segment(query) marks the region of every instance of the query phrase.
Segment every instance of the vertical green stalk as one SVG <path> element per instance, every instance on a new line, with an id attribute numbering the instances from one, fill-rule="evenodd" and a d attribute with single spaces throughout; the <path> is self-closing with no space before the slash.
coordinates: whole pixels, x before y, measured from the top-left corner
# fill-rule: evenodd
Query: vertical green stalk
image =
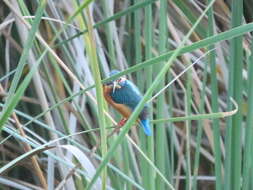
<path id="1" fill-rule="evenodd" d="M 128 143 L 126 139 L 125 139 L 123 143 L 123 149 L 124 153 L 123 151 L 124 161 L 124 173 L 129 176 L 130 174 L 130 169 L 129 158 L 129 154 L 130 156 L 128 149 Z M 131 184 L 127 181 L 128 182 L 123 182 L 125 183 L 127 188 L 125 189 L 131 189 Z"/>
<path id="2" fill-rule="evenodd" d="M 169 158 L 166 164 L 169 169 L 168 170 L 168 175 L 171 183 L 173 184 L 174 169 L 175 161 L 174 149 L 175 145 L 174 140 L 175 129 L 172 122 L 169 122 L 168 126 L 169 136 L 169 150 L 170 148 L 169 154 Z M 173 115 L 173 109 L 172 111 L 173 105 L 173 83 L 168 89 L 169 92 L 168 93 L 169 104 L 169 108 L 168 111 L 171 116 Z M 168 81 L 170 81 L 172 80 L 172 76 L 169 72 L 168 74 Z"/>
<path id="3" fill-rule="evenodd" d="M 249 189 L 253 189 L 253 181 L 251 180 L 249 180 Z M 250 174 L 249 178 L 252 179 L 253 175 L 253 170 L 251 168 L 250 173 Z M 251 156 L 253 156 L 253 153 L 251 153 Z"/>
<path id="4" fill-rule="evenodd" d="M 142 53 L 141 34 L 141 17 L 142 9 L 139 9 L 134 12 L 134 35 L 135 59 L 136 64 L 141 63 L 142 59 Z M 141 92 L 143 93 L 144 89 L 143 70 L 141 69 L 136 74 L 137 81 L 137 85 Z M 147 168 L 147 164 L 143 158 L 141 156 L 140 161 L 140 165 L 141 167 L 140 172 L 145 175 L 142 175 L 142 183 L 145 184 L 147 180 L 147 177 L 145 177 L 147 173 L 146 169 L 144 168 Z M 141 146 L 142 148 L 144 144 L 145 146 L 145 136 L 143 133 L 142 129 L 139 129 L 140 133 Z M 134 0 L 134 4 L 138 4 L 139 2 L 139 0 Z M 144 149 L 143 147 L 142 149 Z"/>
<path id="5" fill-rule="evenodd" d="M 95 82 L 96 89 L 96 93 L 98 109 L 98 113 L 99 117 L 98 118 L 99 122 L 101 139 L 101 143 L 102 157 L 106 156 L 107 150 L 107 139 L 106 128 L 104 112 L 104 101 L 102 85 L 101 80 L 101 76 L 98 63 L 96 51 L 95 39 L 93 31 L 93 28 L 90 21 L 91 21 L 90 16 L 89 8 L 86 9 L 87 18 L 86 20 L 88 32 L 88 36 L 84 38 L 86 38 L 86 45 L 87 51 L 89 55 L 92 70 Z M 107 172 L 106 167 L 105 167 L 102 173 L 102 190 L 106 190 L 106 182 Z M 84 21 L 83 23 L 82 21 L 83 25 L 84 27 Z"/>
<path id="6" fill-rule="evenodd" d="M 250 182 L 252 178 L 250 178 L 250 174 L 251 174 L 253 170 L 252 157 L 253 153 L 252 149 L 253 139 L 252 134 L 253 136 L 253 116 L 252 118 L 253 112 L 253 84 L 253 55 L 251 54 L 248 65 L 248 93 L 247 91 L 248 97 L 248 108 L 246 128 L 246 132 L 244 152 L 244 157 L 243 162 L 244 160 L 243 175 L 243 180 L 242 189 L 245 190 L 251 189 L 250 186 Z M 251 52 L 253 52 L 253 41 L 251 41 Z"/>
<path id="7" fill-rule="evenodd" d="M 161 123 L 157 124 L 156 125 L 156 141 L 155 145 L 156 149 L 156 164 L 159 169 L 164 175 L 166 170 L 165 163 L 165 159 L 166 153 L 165 149 L 166 135 L 165 124 Z M 160 0 L 159 30 L 159 53 L 161 54 L 166 51 L 167 39 L 167 1 L 165 0 Z M 158 96 L 157 101 L 157 119 L 165 118 L 164 117 L 164 112 L 165 106 L 164 108 L 165 94 L 163 93 Z M 163 181 L 159 178 L 157 178 L 156 183 L 156 189 L 163 190 L 165 189 L 165 185 Z M 156 73 L 160 73 L 159 72 L 162 68 L 164 63 L 161 63 L 157 65 L 156 69 Z M 164 85 L 164 78 L 163 78 L 160 83 L 157 89 L 161 89 Z"/>
<path id="8" fill-rule="evenodd" d="M 134 13 L 134 33 L 135 51 L 135 57 L 136 63 L 141 63 L 142 59 L 142 55 L 141 40 L 141 23 L 140 19 L 141 15 L 141 10 L 136 10 Z M 137 85 L 139 88 L 141 92 L 143 92 L 144 86 L 142 75 L 143 70 L 140 70 L 137 74 Z M 137 4 L 139 3 L 139 0 L 135 0 L 134 3 Z"/>
<path id="9" fill-rule="evenodd" d="M 199 165 L 200 159 L 200 148 L 203 131 L 203 124 L 204 124 L 202 120 L 199 120 L 197 126 L 197 132 L 196 143 L 197 143 L 195 155 L 194 164 L 193 174 L 194 176 L 192 184 L 192 188 L 193 190 L 197 190 L 197 178 Z M 204 113 L 204 108 L 205 98 L 206 90 L 207 72 L 207 63 L 204 64 L 204 69 L 202 85 L 200 98 L 199 113 L 202 114 Z"/>
<path id="10" fill-rule="evenodd" d="M 191 162 L 190 151 L 191 129 L 191 121 L 186 121 L 186 164 L 187 168 L 186 169 L 186 187 L 185 189 L 191 190 L 192 185 L 191 178 Z M 191 86 L 192 84 L 192 70 L 189 70 L 187 73 L 187 80 L 185 100 L 185 105 L 186 115 L 190 115 L 191 113 L 191 107 L 192 93 L 191 89 L 192 90 Z"/>
<path id="11" fill-rule="evenodd" d="M 152 12 L 152 4 L 150 4 L 145 7 L 145 15 L 144 28 L 145 48 L 145 59 L 147 60 L 151 58 L 152 58 L 152 54 L 153 36 L 153 31 Z M 155 182 L 154 177 L 155 179 L 155 174 L 151 167 L 150 168 L 147 164 L 147 172 L 146 176 L 145 189 L 155 190 Z M 154 162 L 154 142 L 153 135 L 149 137 L 145 136 L 144 138 L 147 138 L 143 141 L 145 142 L 146 140 L 147 144 L 147 154 L 150 160 Z M 150 68 L 145 69 L 146 82 L 146 86 L 149 87 L 152 83 L 152 76 L 153 70 L 152 72 L 152 67 L 148 67 Z M 152 121 L 152 112 L 153 114 L 152 101 L 149 106 L 150 108 L 150 114 L 149 116 Z M 151 123 L 150 125 L 151 131 L 153 131 L 153 127 Z"/>
<path id="12" fill-rule="evenodd" d="M 113 40 L 113 25 L 110 21 L 110 23 L 105 24 L 105 31 L 107 43 L 109 54 L 109 59 L 113 66 L 116 67 L 117 63 L 116 65 L 116 61 L 115 50 Z M 104 0 L 101 2 L 103 2 L 103 6 L 105 18 L 110 18 L 108 17 L 112 16 L 112 11 L 110 10 L 108 1 Z"/>
<path id="13" fill-rule="evenodd" d="M 226 169 L 225 174 L 226 174 L 225 179 L 225 190 L 236 190 L 240 189 L 241 185 L 241 128 L 242 116 L 241 112 L 242 96 L 242 73 L 243 55 L 242 40 L 242 36 L 232 39 L 231 42 L 230 56 L 231 58 L 230 63 L 229 90 L 229 96 L 233 97 L 239 106 L 237 114 L 227 121 L 228 131 L 227 130 L 226 143 L 228 153 L 226 153 L 227 159 Z M 241 25 L 242 21 L 243 7 L 243 3 L 239 0 L 232 0 L 232 27 L 235 27 Z M 229 109 L 232 107 L 230 102 L 229 104 Z"/>
<path id="14" fill-rule="evenodd" d="M 214 118 L 213 122 L 212 126 L 213 126 L 214 133 L 213 138 L 214 136 L 214 150 L 215 166 L 216 186 L 216 190 L 221 190 L 222 188 L 222 177 L 221 162 L 220 135 L 220 129 L 219 120 Z M 216 72 L 216 70 L 215 51 L 211 51 L 208 57 L 208 61 L 210 66 L 211 72 L 211 88 L 212 94 L 211 98 L 212 104 L 212 112 L 218 112 L 218 88 Z M 208 12 L 208 36 L 210 36 L 214 35 L 214 22 L 213 7 L 211 7 Z M 208 50 L 214 49 L 214 45 L 208 46 Z M 210 3 L 210 0 L 208 0 L 208 3 Z"/>

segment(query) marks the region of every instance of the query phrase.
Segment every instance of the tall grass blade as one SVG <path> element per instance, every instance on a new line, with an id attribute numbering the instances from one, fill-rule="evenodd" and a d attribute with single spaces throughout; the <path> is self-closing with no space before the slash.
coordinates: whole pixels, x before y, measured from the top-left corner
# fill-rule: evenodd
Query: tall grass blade
<path id="1" fill-rule="evenodd" d="M 241 141 L 242 119 L 242 107 L 240 106 L 242 103 L 242 73 L 243 57 L 242 40 L 242 36 L 240 36 L 231 40 L 231 45 L 230 52 L 231 58 L 229 61 L 230 72 L 229 81 L 229 96 L 233 97 L 238 104 L 239 105 L 239 109 L 237 114 L 227 121 L 227 125 L 229 126 L 227 130 L 228 135 L 226 137 L 227 144 L 226 149 L 226 163 L 227 163 L 225 171 L 225 182 L 224 182 L 226 190 L 231 189 L 233 190 L 240 189 L 241 185 Z M 236 27 L 242 24 L 243 5 L 240 1 L 234 0 L 232 3 L 232 27 Z M 231 106 L 229 103 L 229 109 Z"/>

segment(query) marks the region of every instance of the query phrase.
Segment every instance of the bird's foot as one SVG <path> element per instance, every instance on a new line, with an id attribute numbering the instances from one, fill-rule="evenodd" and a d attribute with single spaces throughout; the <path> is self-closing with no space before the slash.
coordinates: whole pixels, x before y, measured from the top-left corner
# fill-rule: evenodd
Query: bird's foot
<path id="1" fill-rule="evenodd" d="M 115 128 L 107 137 L 108 138 L 112 136 L 114 134 L 119 132 L 121 128 L 122 127 L 123 127 L 127 120 L 128 119 L 124 118 L 120 120 L 120 121 Z M 101 144 L 100 141 L 92 148 L 92 149 L 90 153 L 90 157 L 93 157 L 95 153 Z"/>
<path id="2" fill-rule="evenodd" d="M 127 119 L 125 118 L 124 118 L 121 120 L 120 121 L 118 124 L 119 127 L 125 126 L 123 125 L 126 123 Z"/>

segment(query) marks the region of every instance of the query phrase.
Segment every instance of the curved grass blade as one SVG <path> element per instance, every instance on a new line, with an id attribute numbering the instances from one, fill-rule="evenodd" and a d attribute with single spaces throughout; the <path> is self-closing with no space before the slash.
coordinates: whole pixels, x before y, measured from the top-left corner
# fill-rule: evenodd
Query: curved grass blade
<path id="1" fill-rule="evenodd" d="M 231 100 L 235 107 L 235 109 L 231 111 L 225 112 L 220 112 L 207 114 L 203 114 L 193 115 L 182 117 L 176 117 L 165 119 L 152 120 L 151 122 L 154 123 L 173 122 L 179 122 L 189 120 L 194 120 L 211 119 L 215 119 L 228 117 L 233 115 L 237 113 L 238 109 L 238 106 L 236 102 L 232 99 Z"/>

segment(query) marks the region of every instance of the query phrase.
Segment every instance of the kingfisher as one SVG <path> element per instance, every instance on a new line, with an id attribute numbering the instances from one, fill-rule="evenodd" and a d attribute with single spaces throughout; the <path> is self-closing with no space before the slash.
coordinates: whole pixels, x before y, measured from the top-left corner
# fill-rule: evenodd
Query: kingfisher
<path id="1" fill-rule="evenodd" d="M 121 77 L 117 79 L 109 82 L 108 82 L 103 86 L 104 96 L 107 102 L 123 116 L 123 119 L 119 122 L 118 126 L 123 126 L 134 110 L 137 106 L 140 101 L 142 100 L 143 96 L 139 90 L 136 85 L 129 80 L 124 77 Z M 147 104 L 145 104 L 144 107 L 140 113 L 139 116 L 138 122 L 142 127 L 146 135 L 151 136 L 152 134 L 149 123 L 148 114 L 149 109 Z M 117 70 L 112 70 L 110 73 L 110 77 L 119 73 L 121 72 Z"/>

